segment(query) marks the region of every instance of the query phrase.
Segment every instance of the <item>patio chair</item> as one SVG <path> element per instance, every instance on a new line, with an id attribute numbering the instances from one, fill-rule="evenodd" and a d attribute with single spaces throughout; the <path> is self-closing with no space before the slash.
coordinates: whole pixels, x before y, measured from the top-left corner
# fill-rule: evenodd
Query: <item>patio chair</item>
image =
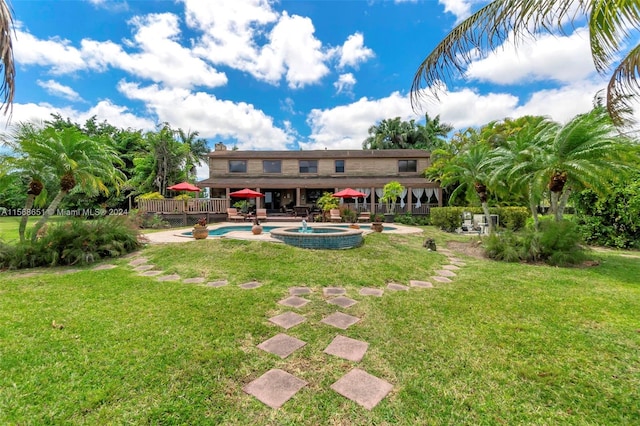
<path id="1" fill-rule="evenodd" d="M 245 217 L 238 213 L 237 208 L 227 208 L 227 220 L 230 221 L 238 221 L 236 220 L 244 221 Z"/>
<path id="2" fill-rule="evenodd" d="M 331 209 L 330 212 L 330 221 L 333 222 L 342 222 L 342 218 L 339 209 Z"/>
<path id="3" fill-rule="evenodd" d="M 307 217 L 309 214 L 309 208 L 305 206 L 293 206 L 294 216 L 299 217 Z"/>
<path id="4" fill-rule="evenodd" d="M 256 209 L 256 219 L 259 220 L 266 221 L 267 219 L 267 209 L 265 208 L 260 208 Z"/>
<path id="5" fill-rule="evenodd" d="M 357 218 L 357 221 L 360 222 L 370 222 L 371 218 L 371 213 L 369 212 L 361 212 Z"/>

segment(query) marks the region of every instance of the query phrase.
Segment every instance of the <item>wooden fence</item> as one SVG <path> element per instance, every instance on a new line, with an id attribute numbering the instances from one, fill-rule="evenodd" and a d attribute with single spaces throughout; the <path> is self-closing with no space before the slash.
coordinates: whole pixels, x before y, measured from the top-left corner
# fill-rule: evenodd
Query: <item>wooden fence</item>
<path id="1" fill-rule="evenodd" d="M 138 206 L 139 210 L 149 213 L 165 213 L 169 214 L 176 213 L 226 213 L 228 206 L 228 200 L 225 198 L 209 198 L 207 199 L 177 200 L 173 199 L 147 200 L 138 200 Z"/>

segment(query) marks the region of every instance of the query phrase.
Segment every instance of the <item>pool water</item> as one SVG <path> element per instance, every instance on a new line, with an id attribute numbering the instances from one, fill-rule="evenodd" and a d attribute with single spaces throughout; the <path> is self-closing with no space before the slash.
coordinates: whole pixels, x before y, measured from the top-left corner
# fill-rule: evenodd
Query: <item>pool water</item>
<path id="1" fill-rule="evenodd" d="M 223 226 L 218 228 L 210 229 L 209 232 L 209 236 L 222 236 L 230 232 L 237 231 L 244 231 L 248 232 L 251 231 L 252 225 L 232 225 L 230 226 Z M 283 228 L 288 226 L 269 226 L 261 225 L 263 229 L 263 232 L 269 232 L 275 228 Z M 389 226 L 385 225 L 383 230 L 395 230 L 396 228 Z M 335 225 L 334 227 L 344 228 L 348 228 L 350 225 Z M 182 235 L 191 236 L 191 231 L 182 233 Z M 362 227 L 366 229 L 366 223 Z M 318 227 L 314 229 L 321 229 Z"/>

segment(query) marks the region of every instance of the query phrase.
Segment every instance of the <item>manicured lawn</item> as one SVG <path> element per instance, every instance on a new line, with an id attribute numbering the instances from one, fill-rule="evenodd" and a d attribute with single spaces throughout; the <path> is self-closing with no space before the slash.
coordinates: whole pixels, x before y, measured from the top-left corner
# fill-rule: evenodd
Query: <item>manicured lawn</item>
<path id="1" fill-rule="evenodd" d="M 451 237 L 427 227 L 424 236 L 368 235 L 364 247 L 345 251 L 309 251 L 276 244 L 213 239 L 147 247 L 142 254 L 166 272 L 211 280 L 228 279 L 229 286 L 214 288 L 137 276 L 124 258 L 114 262 L 120 267 L 105 271 L 84 270 L 67 275 L 49 271 L 29 277 L 13 271 L 0 274 L 0 424 L 276 424 L 280 425 L 489 424 L 640 424 L 640 258 L 620 256 L 617 252 L 593 252 L 599 266 L 569 269 L 493 262 L 461 255 L 467 263 L 450 284 L 405 292 L 386 291 L 382 298 L 360 296 L 357 291 L 363 286 L 384 288 L 388 280 L 407 284 L 410 279 L 429 279 L 447 260 L 441 252 L 428 252 L 421 246 L 425 237 L 432 236 L 442 248 Z M 329 387 L 355 366 L 394 384 L 391 393 L 370 412 L 336 393 Z M 242 391 L 243 386 L 273 368 L 281 368 L 309 383 L 278 410 L 273 410 Z M 363 319 L 345 332 L 318 322 L 338 308 L 325 302 L 321 288 L 329 286 L 346 287 L 347 295 L 360 303 L 342 311 Z M 339 334 L 370 343 L 364 359 L 359 364 L 324 354 L 323 349 Z M 255 347 L 281 331 L 308 343 L 284 360 Z M 313 288 L 309 304 L 297 310 L 278 305 L 293 285 Z M 292 310 L 306 316 L 307 321 L 286 331 L 270 323 L 267 318 Z M 236 286 L 255 279 L 264 286 L 246 291 Z M 61 329 L 52 327 L 52 321 L 65 326 Z"/>

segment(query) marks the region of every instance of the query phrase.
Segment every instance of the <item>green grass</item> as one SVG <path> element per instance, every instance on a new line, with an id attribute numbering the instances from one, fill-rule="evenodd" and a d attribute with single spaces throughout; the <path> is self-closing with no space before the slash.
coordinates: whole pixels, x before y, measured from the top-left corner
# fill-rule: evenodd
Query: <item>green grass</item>
<path id="1" fill-rule="evenodd" d="M 362 286 L 383 287 L 386 282 L 428 278 L 447 258 L 422 248 L 423 239 L 430 235 L 442 247 L 451 236 L 426 228 L 427 236 L 368 235 L 362 247 L 345 251 L 314 251 L 267 243 L 212 239 L 182 244 L 149 246 L 142 252 L 151 262 L 185 278 L 203 276 L 209 280 L 228 279 L 231 285 L 216 289 L 136 276 L 123 258 L 118 269 L 60 274 L 51 269 L 30 277 L 14 271 L 0 275 L 0 424 L 270 424 L 285 425 L 576 424 L 640 424 L 640 259 L 609 252 L 593 252 L 600 266 L 568 269 L 496 262 L 470 258 L 453 282 L 433 289 L 386 293 L 382 299 L 357 295 Z M 286 332 L 308 344 L 284 360 L 257 349 L 256 345 L 282 331 L 266 319 L 289 310 L 277 303 L 292 285 L 313 287 L 310 303 L 299 310 L 308 320 Z M 392 392 L 370 412 L 330 390 L 330 385 L 356 366 L 395 385 Z M 242 391 L 243 386 L 272 368 L 281 368 L 310 383 L 278 410 L 272 410 Z M 318 323 L 337 308 L 325 303 L 320 290 L 326 286 L 343 286 L 359 303 L 345 311 L 363 320 L 344 332 Z M 368 352 L 359 364 L 339 359 L 321 352 L 338 333 L 370 343 Z M 265 284 L 256 290 L 242 290 L 236 286 L 255 278 Z M 63 329 L 52 328 L 52 321 L 65 325 Z"/>

